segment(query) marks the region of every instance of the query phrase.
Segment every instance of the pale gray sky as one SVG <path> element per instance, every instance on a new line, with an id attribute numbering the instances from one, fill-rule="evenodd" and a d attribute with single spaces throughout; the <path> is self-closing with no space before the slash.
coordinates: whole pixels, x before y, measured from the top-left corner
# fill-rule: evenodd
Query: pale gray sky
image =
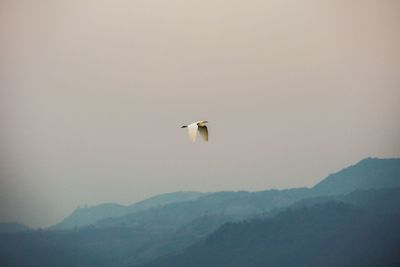
<path id="1" fill-rule="evenodd" d="M 111 202 L 128 204 L 159 193 L 183 190 L 211 191 L 226 190 L 257 190 L 304 186 L 311 186 L 330 173 L 368 156 L 385 157 L 400 157 L 400 1 L 392 0 L 317 0 L 231 1 L 205 0 L 199 1 L 165 0 L 56 0 L 1 0 L 0 8 L 0 221 L 18 221 L 33 226 L 45 226 L 58 222 L 78 205 Z M 200 119 L 209 119 L 210 142 L 191 144 L 182 125 Z"/>

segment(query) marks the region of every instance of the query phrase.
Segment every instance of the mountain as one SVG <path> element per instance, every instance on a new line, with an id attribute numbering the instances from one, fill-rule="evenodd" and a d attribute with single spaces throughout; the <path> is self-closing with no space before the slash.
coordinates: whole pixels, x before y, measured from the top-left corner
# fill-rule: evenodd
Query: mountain
<path id="1" fill-rule="evenodd" d="M 271 190 L 259 192 L 221 192 L 204 196 L 194 200 L 169 204 L 148 209 L 120 217 L 106 219 L 92 225 L 75 229 L 34 231 L 30 233 L 25 233 L 10 235 L 0 235 L 0 266 L 123 266 L 137 264 L 186 248 L 216 230 L 223 224 L 227 222 L 242 220 L 277 207 L 284 207 L 302 198 L 308 194 L 309 189 L 293 189 L 289 190 Z"/>
<path id="2" fill-rule="evenodd" d="M 4 223 L 0 223 L 0 233 L 13 233 L 27 231 L 31 230 L 29 227 L 19 223 L 13 222 L 2 222 Z"/>
<path id="3" fill-rule="evenodd" d="M 398 170 L 399 160 L 389 160 L 367 159 L 330 176 L 313 188 L 303 188 L 280 190 L 268 190 L 256 192 L 221 192 L 188 196 L 185 200 L 174 193 L 156 197 L 127 207 L 114 204 L 101 205 L 81 210 L 81 214 L 77 213 L 67 219 L 73 222 L 64 227 L 24 233 L 0 234 L 0 266 L 131 266 L 151 262 L 156 259 L 164 264 L 162 260 L 179 255 L 180 250 L 187 256 L 188 251 L 194 251 L 193 258 L 197 255 L 194 248 L 203 246 L 205 241 L 216 234 L 222 238 L 218 233 L 227 227 L 241 225 L 249 230 L 239 230 L 247 233 L 255 226 L 250 223 L 254 220 L 262 224 L 269 220 L 278 227 L 277 219 L 282 225 L 289 224 L 282 218 L 301 224 L 301 210 L 306 210 L 314 220 L 323 215 L 323 209 L 329 209 L 334 230 L 338 221 L 348 219 L 351 224 L 355 223 L 351 217 L 363 212 L 368 205 L 368 218 L 372 218 L 372 203 L 376 203 L 375 210 L 380 212 L 387 208 L 387 214 L 393 215 L 393 209 L 397 209 L 399 203 L 395 197 L 391 200 L 395 205 L 384 205 L 378 203 L 388 203 L 385 193 L 380 196 L 375 190 L 395 186 L 400 178 L 400 174 Z M 318 229 L 318 223 L 329 225 L 330 221 L 309 221 L 310 227 Z M 276 238 L 293 238 L 279 231 Z M 287 244 L 282 241 L 280 245 L 283 250 Z M 283 216 L 287 211 L 294 216 Z M 256 251 L 262 251 L 261 248 L 254 247 Z M 87 216 L 96 212 L 100 215 Z M 296 234 L 295 228 L 290 233 Z M 314 207 L 324 206 L 318 210 Z M 370 194 L 369 189 L 376 193 Z M 78 223 L 73 221 L 76 216 Z M 340 186 L 343 182 L 347 186 Z M 123 213 L 118 215 L 119 209 Z M 346 194 L 351 190 L 352 194 Z M 311 248 L 316 244 L 310 244 Z M 237 248 L 239 253 L 241 248 Z"/>
<path id="4" fill-rule="evenodd" d="M 194 192 L 189 191 L 185 192 L 176 192 L 163 194 L 155 196 L 128 206 L 124 206 L 119 204 L 107 203 L 97 205 L 90 207 L 77 208 L 68 216 L 59 223 L 49 228 L 54 230 L 69 229 L 91 225 L 102 219 L 117 217 L 156 207 L 178 202 L 193 200 L 197 199 L 198 197 L 206 195 L 206 193 Z"/>
<path id="5" fill-rule="evenodd" d="M 352 166 L 346 168 L 336 173 L 330 175 L 312 188 L 315 193 L 322 195 L 346 194 L 358 189 L 362 189 L 400 187 L 400 159 L 397 158 L 393 159 L 387 159 L 367 158 Z"/>
<path id="6" fill-rule="evenodd" d="M 201 197 L 195 200 L 176 203 L 150 209 L 144 210 L 140 212 L 128 214 L 124 216 L 102 220 L 96 223 L 94 227 L 143 227 L 147 229 L 168 229 L 175 230 L 196 219 L 204 215 L 221 214 L 239 219 L 243 219 L 272 209 L 287 206 L 309 195 L 311 190 L 303 187 L 298 189 L 278 190 L 269 190 L 257 192 L 248 192 L 244 191 L 234 192 L 218 192 Z"/>
<path id="7" fill-rule="evenodd" d="M 379 188 L 400 186 L 400 159 L 387 159 L 367 158 L 352 166 L 330 175 L 311 189 L 293 189 L 289 191 L 269 190 L 251 193 L 242 191 L 236 192 L 219 192 L 212 194 L 207 194 L 196 192 L 177 192 L 159 195 L 134 204 L 129 206 L 124 206 L 112 203 L 77 209 L 68 216 L 61 222 L 51 227 L 51 229 L 69 229 L 86 226 L 97 223 L 98 226 L 126 225 L 147 224 L 152 224 L 152 220 L 163 222 L 169 217 L 183 219 L 183 224 L 205 213 L 236 213 L 238 218 L 244 218 L 252 215 L 288 205 L 301 198 L 319 195 L 329 195 L 346 194 L 358 189 Z M 179 203 L 198 199 L 205 196 L 195 203 L 191 202 L 180 205 Z M 165 206 L 176 202 L 176 206 Z M 135 214 L 146 210 L 152 210 L 144 213 Z M 176 221 L 170 223 L 177 225 Z"/>
<path id="8" fill-rule="evenodd" d="M 176 230 L 197 219 L 205 215 L 215 215 L 220 218 L 224 216 L 234 220 L 241 220 L 276 209 L 283 208 L 288 206 L 301 199 L 330 195 L 338 195 L 347 194 L 358 189 L 379 188 L 387 188 L 400 186 L 400 159 L 379 159 L 369 158 L 329 176 L 312 188 L 302 188 L 282 190 L 270 190 L 255 192 L 248 192 L 244 191 L 234 192 L 219 192 L 207 195 L 199 198 L 194 201 L 181 202 L 145 210 L 141 212 L 99 221 L 94 225 L 97 227 L 142 227 L 148 229 L 163 229 Z"/>
<path id="9" fill-rule="evenodd" d="M 122 228 L 135 229 L 143 233 L 151 233 L 148 238 L 144 237 L 141 241 L 147 244 L 147 247 L 143 247 L 138 251 L 132 251 L 130 255 L 135 255 L 134 263 L 138 263 L 182 249 L 194 243 L 220 227 L 224 223 L 229 222 L 240 221 L 275 208 L 288 206 L 298 200 L 303 198 L 309 194 L 309 189 L 303 188 L 298 189 L 282 190 L 270 190 L 258 192 L 219 192 L 201 197 L 196 200 L 176 203 L 150 209 L 116 218 L 112 218 L 100 221 L 94 225 L 94 229 L 105 229 Z"/>
<path id="10" fill-rule="evenodd" d="M 122 205 L 111 203 L 106 203 L 98 205 L 91 207 L 80 207 L 76 209 L 68 216 L 61 222 L 51 227 L 51 229 L 69 229 L 77 227 L 81 227 L 89 225 L 94 223 L 99 220 L 106 218 L 121 216 L 127 214 L 127 207 Z"/>
<path id="11" fill-rule="evenodd" d="M 158 195 L 136 203 L 132 205 L 128 206 L 129 213 L 130 212 L 136 212 L 156 207 L 163 206 L 169 204 L 195 200 L 199 198 L 200 197 L 208 195 L 208 193 L 197 192 L 191 191 L 181 191 L 179 192 L 167 193 Z"/>
<path id="12" fill-rule="evenodd" d="M 320 198 L 320 202 L 315 200 L 307 205 L 296 205 L 276 214 L 269 218 L 226 224 L 205 239 L 180 252 L 140 265 L 140 267 L 179 267 L 184 266 L 199 267 L 228 266 L 232 267 L 239 266 L 253 267 L 266 266 L 399 266 L 400 260 L 400 231 L 398 227 L 400 220 L 400 188 L 394 189 L 368 190 L 361 190 L 334 200 Z"/>

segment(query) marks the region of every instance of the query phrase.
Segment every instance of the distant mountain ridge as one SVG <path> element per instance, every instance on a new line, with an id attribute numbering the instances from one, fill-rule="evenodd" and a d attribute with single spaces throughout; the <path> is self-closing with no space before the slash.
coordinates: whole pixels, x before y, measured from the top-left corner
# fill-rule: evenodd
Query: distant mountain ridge
<path id="1" fill-rule="evenodd" d="M 115 225 L 124 226 L 145 224 L 149 225 L 160 220 L 165 220 L 169 215 L 174 221 L 172 225 L 178 226 L 177 218 L 186 222 L 204 214 L 217 214 L 222 213 L 226 215 L 236 215 L 238 219 L 241 219 L 270 210 L 283 207 L 288 206 L 301 199 L 319 196 L 347 194 L 358 189 L 383 188 L 387 188 L 400 186 L 400 159 L 387 159 L 367 158 L 352 166 L 346 168 L 336 173 L 330 175 L 312 188 L 299 188 L 280 190 L 269 190 L 254 192 L 241 191 L 233 192 L 221 192 L 211 193 L 205 196 L 200 197 L 194 201 L 174 203 L 135 214 L 129 214 L 119 217 L 98 221 L 97 225 L 102 227 Z M 170 215 L 176 213 L 175 217 Z M 164 213 L 166 217 L 162 217 Z"/>
<path id="2" fill-rule="evenodd" d="M 127 206 L 111 203 L 101 204 L 87 208 L 79 208 L 75 210 L 61 222 L 51 227 L 51 229 L 69 229 L 86 226 L 98 223 L 101 225 L 110 224 L 111 220 L 125 225 L 129 224 L 124 216 L 129 216 L 133 218 L 132 214 L 154 208 L 160 208 L 169 204 L 177 203 L 196 200 L 202 197 L 208 197 L 193 205 L 202 207 L 202 203 L 214 203 L 216 208 L 221 207 L 216 212 L 225 212 L 229 213 L 234 212 L 234 209 L 241 209 L 251 215 L 264 211 L 269 207 L 275 208 L 291 204 L 301 198 L 322 195 L 329 195 L 346 194 L 358 189 L 380 188 L 400 186 L 400 158 L 389 159 L 367 158 L 355 164 L 330 175 L 311 188 L 291 189 L 290 193 L 284 193 L 290 191 L 280 190 L 268 190 L 256 192 L 248 192 L 244 191 L 234 192 L 219 192 L 213 193 L 187 192 L 177 192 L 158 195 L 131 205 Z M 241 203 L 241 207 L 232 205 L 232 202 L 240 202 L 244 199 L 249 198 L 259 199 L 267 193 L 273 197 L 269 197 L 258 203 L 253 202 L 257 205 L 263 203 L 260 208 L 250 204 L 245 208 Z M 229 200 L 228 203 L 223 204 L 224 200 Z M 211 212 L 207 209 L 202 212 Z M 121 222 L 125 219 L 125 223 Z"/>
<path id="3" fill-rule="evenodd" d="M 167 193 L 155 196 L 133 204 L 128 206 L 112 203 L 107 203 L 96 205 L 91 207 L 77 208 L 68 216 L 59 223 L 49 228 L 55 230 L 64 229 L 68 229 L 87 226 L 95 223 L 100 220 L 110 218 L 122 216 L 128 214 L 137 212 L 156 207 L 178 202 L 194 200 L 202 196 L 207 195 L 207 193 L 188 191 Z"/>
<path id="4" fill-rule="evenodd" d="M 284 267 L 299 266 L 343 266 L 347 267 L 360 266 L 399 266 L 400 260 L 400 255 L 398 250 L 400 246 L 400 231 L 398 227 L 400 220 L 400 188 L 380 189 L 358 190 L 350 194 L 335 197 L 317 198 L 310 202 L 305 200 L 302 205 L 294 205 L 266 219 L 258 219 L 242 222 L 225 224 L 206 238 L 180 252 L 159 258 L 139 266 L 144 267 L 242 267 L 280 266 Z"/>
<path id="5" fill-rule="evenodd" d="M 366 188 L 383 188 L 397 183 L 389 183 L 385 181 L 400 181 L 400 172 L 395 172 L 400 164 L 400 159 L 375 159 L 369 158 L 331 175 L 312 188 L 300 188 L 281 190 L 268 190 L 256 192 L 239 191 L 235 192 L 219 192 L 196 196 L 185 201 L 164 201 L 162 206 L 158 201 L 174 199 L 174 193 L 155 197 L 133 205 L 132 210 L 124 209 L 122 214 L 114 216 L 103 216 L 92 219 L 90 224 L 96 229 L 131 228 L 147 233 L 152 233 L 151 238 L 144 236 L 139 239 L 152 245 L 145 249 L 140 251 L 141 259 L 137 258 L 134 262 L 139 262 L 180 250 L 198 241 L 228 222 L 237 222 L 274 210 L 284 209 L 296 202 L 303 199 L 329 195 L 333 196 L 345 194 L 354 190 Z M 362 179 L 363 172 L 367 174 L 367 179 Z M 84 214 L 91 214 L 88 209 Z M 397 180 L 395 178 L 398 173 Z"/>
<path id="6" fill-rule="evenodd" d="M 13 222 L 3 222 L 1 223 L 0 224 L 0 233 L 13 233 L 27 231 L 32 230 L 27 226 L 19 223 Z"/>
<path id="7" fill-rule="evenodd" d="M 175 195 L 157 196 L 150 201 L 146 200 L 134 205 L 133 211 L 119 216 L 104 216 L 102 209 L 118 210 L 121 205 L 113 204 L 100 205 L 88 209 L 82 214 L 88 214 L 100 207 L 100 219 L 96 218 L 96 222 L 74 229 L 64 227 L 62 232 L 56 229 L 0 236 L 0 266 L 2 258 L 6 259 L 5 263 L 21 262 L 21 265 L 4 264 L 7 266 L 96 266 L 134 266 L 148 262 L 149 266 L 159 266 L 150 264 L 159 263 L 163 266 L 175 266 L 166 265 L 170 258 L 183 250 L 186 260 L 188 255 L 198 257 L 197 247 L 202 248 L 203 241 L 223 229 L 227 223 L 235 226 L 237 222 L 257 220 L 263 222 L 272 218 L 279 219 L 274 225 L 279 226 L 278 221 L 289 227 L 291 221 L 300 223 L 311 218 L 310 225 L 317 229 L 320 223 L 330 227 L 330 221 L 319 221 L 318 216 L 332 215 L 337 217 L 332 223 L 336 226 L 343 219 L 355 224 L 354 218 L 360 218 L 358 213 L 368 209 L 368 219 L 374 217 L 372 211 L 385 212 L 380 214 L 391 216 L 397 211 L 398 205 L 397 191 L 389 192 L 391 187 L 395 191 L 400 180 L 400 159 L 373 159 L 369 158 L 329 176 L 312 188 L 298 188 L 282 190 L 268 190 L 256 192 L 220 192 L 201 195 L 181 201 L 170 201 Z M 255 254 L 261 258 L 249 261 L 260 261 L 259 265 L 244 264 L 236 266 L 265 266 L 265 258 Z M 252 233 L 253 224 L 245 224 L 245 228 L 236 228 L 244 233 Z M 215 257 L 214 261 L 200 266 L 223 266 L 214 262 L 227 263 Z M 392 226 L 392 221 L 385 217 L 382 222 Z M 230 244 L 217 242 L 221 249 Z M 293 217 L 279 214 L 290 214 L 291 210 L 297 215 Z M 276 235 L 282 247 L 286 244 Z M 302 209 L 309 210 L 309 213 L 297 212 Z M 186 255 L 188 247 L 194 254 Z M 297 234 L 297 228 L 293 228 L 292 234 Z M 318 248 L 317 242 L 309 245 Z M 237 250 L 245 249 L 235 244 Z M 329 209 L 325 215 L 324 211 L 325 207 Z M 273 259 L 279 263 L 280 257 Z M 236 258 L 227 252 L 228 257 Z M 127 207 L 122 206 L 124 213 Z M 49 250 L 54 252 L 48 256 Z M 274 244 L 269 244 L 272 250 Z M 221 239 L 225 236 L 217 235 Z M 257 251 L 261 247 L 254 247 Z M 29 265 L 22 265 L 26 261 Z M 253 232 L 255 236 L 260 233 Z"/>
<path id="8" fill-rule="evenodd" d="M 356 164 L 348 167 L 340 171 L 330 175 L 317 184 L 312 189 L 318 194 L 323 195 L 346 194 L 358 189 L 385 188 L 396 187 L 400 186 L 400 158 L 385 159 L 371 158 L 367 158 L 362 160 Z"/>

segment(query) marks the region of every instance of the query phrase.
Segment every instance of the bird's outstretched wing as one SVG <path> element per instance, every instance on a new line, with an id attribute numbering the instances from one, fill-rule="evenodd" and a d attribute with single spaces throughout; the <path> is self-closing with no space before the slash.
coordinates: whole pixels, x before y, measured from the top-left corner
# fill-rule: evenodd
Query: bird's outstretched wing
<path id="1" fill-rule="evenodd" d="M 206 126 L 199 126 L 198 129 L 199 132 L 203 139 L 203 140 L 208 141 L 208 130 Z"/>
<path id="2" fill-rule="evenodd" d="M 196 138 L 197 131 L 198 127 L 197 124 L 190 124 L 189 126 L 188 124 L 188 129 L 189 137 L 192 142 L 195 142 Z"/>

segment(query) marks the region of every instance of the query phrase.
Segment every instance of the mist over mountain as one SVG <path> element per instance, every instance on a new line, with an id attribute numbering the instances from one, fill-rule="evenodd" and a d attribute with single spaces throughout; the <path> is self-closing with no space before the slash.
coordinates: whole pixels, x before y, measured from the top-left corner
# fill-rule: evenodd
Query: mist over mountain
<path id="1" fill-rule="evenodd" d="M 100 220 L 108 218 L 122 216 L 126 214 L 133 213 L 155 207 L 170 204 L 172 203 L 185 201 L 194 200 L 201 196 L 206 195 L 206 193 L 194 192 L 187 191 L 189 192 L 177 192 L 161 194 L 128 206 L 112 203 L 106 203 L 97 205 L 90 207 L 80 207 L 75 210 L 61 222 L 49 228 L 52 229 L 71 229 L 71 228 L 87 226 L 95 223 Z"/>
<path id="2" fill-rule="evenodd" d="M 349 266 L 353 256 L 340 248 L 350 248 L 350 242 L 366 242 L 362 239 L 375 241 L 376 247 L 365 247 L 364 243 L 354 256 L 355 263 L 363 265 L 359 255 L 368 252 L 368 260 L 375 262 L 397 243 L 397 229 L 393 227 L 397 222 L 399 209 L 398 186 L 400 179 L 400 159 L 373 159 L 369 158 L 329 176 L 315 187 L 253 192 L 219 192 L 207 194 L 182 192 L 161 195 L 127 207 L 116 204 L 103 204 L 84 209 L 78 209 L 58 226 L 45 230 L 0 235 L 0 266 L 133 266 L 142 264 L 149 266 L 264 266 L 268 263 L 274 266 L 298 266 L 330 266 L 323 255 L 332 260 L 332 266 Z M 377 229 L 380 224 L 390 230 L 393 237 L 388 237 L 385 228 Z M 377 253 L 369 253 L 369 249 L 376 249 Z M 359 229 L 348 228 L 359 224 Z M 382 240 L 389 240 L 387 245 Z M 389 255 L 387 259 L 395 259 Z"/>
<path id="3" fill-rule="evenodd" d="M 227 215 L 236 214 L 240 219 L 273 209 L 286 206 L 301 198 L 319 195 L 330 195 L 345 194 L 358 189 L 379 188 L 400 186 L 400 180 L 398 176 L 400 169 L 400 159 L 379 159 L 367 158 L 352 166 L 346 168 L 329 176 L 316 185 L 312 189 L 304 188 L 285 190 L 269 190 L 257 192 L 248 192 L 244 191 L 234 192 L 219 192 L 212 194 L 208 194 L 197 192 L 178 192 L 159 195 L 128 206 L 110 203 L 86 208 L 78 208 L 61 222 L 52 227 L 52 229 L 69 229 L 97 223 L 98 226 L 115 225 L 128 225 L 139 224 L 147 220 L 147 224 L 152 220 L 166 221 L 168 216 L 175 220 L 177 215 L 185 223 L 206 213 L 223 213 Z M 153 209 L 138 215 L 132 214 L 148 209 Z M 163 207 L 165 205 L 180 202 L 187 202 L 171 206 Z M 188 202 L 196 198 L 198 202 Z M 177 228 L 179 223 L 174 221 Z M 165 217 L 161 218 L 163 213 Z"/>
<path id="4" fill-rule="evenodd" d="M 400 186 L 400 181 L 399 177 L 400 169 L 400 159 L 396 158 L 392 159 L 387 159 L 367 158 L 354 165 L 346 168 L 336 173 L 330 175 L 312 188 L 317 194 L 327 195 L 332 194 L 346 194 L 358 189 L 363 189 L 392 187 L 396 187 Z"/>
<path id="5" fill-rule="evenodd" d="M 175 255 L 171 255 L 140 266 L 144 267 L 217 266 L 310 266 L 398 266 L 400 262 L 400 233 L 398 226 L 400 218 L 400 188 L 362 191 L 344 197 L 344 201 L 328 201 L 305 206 L 298 206 L 289 208 L 277 214 L 271 218 L 226 224 L 202 241 Z"/>
<path id="6" fill-rule="evenodd" d="M 111 218 L 99 221 L 94 226 L 101 227 L 128 226 L 132 227 L 143 226 L 147 228 L 166 228 L 175 230 L 184 225 L 201 216 L 215 214 L 221 214 L 239 219 L 243 219 L 275 208 L 287 206 L 296 201 L 309 195 L 309 189 L 304 188 L 302 189 L 276 190 L 269 190 L 257 192 L 248 192 L 244 191 L 234 192 L 218 192 L 205 196 L 193 201 L 187 201 L 154 208 L 131 214 L 115 218 Z"/>
<path id="7" fill-rule="evenodd" d="M 12 233 L 26 231 L 32 230 L 27 226 L 19 223 L 13 222 L 2 222 L 4 223 L 0 223 L 0 233 Z"/>

